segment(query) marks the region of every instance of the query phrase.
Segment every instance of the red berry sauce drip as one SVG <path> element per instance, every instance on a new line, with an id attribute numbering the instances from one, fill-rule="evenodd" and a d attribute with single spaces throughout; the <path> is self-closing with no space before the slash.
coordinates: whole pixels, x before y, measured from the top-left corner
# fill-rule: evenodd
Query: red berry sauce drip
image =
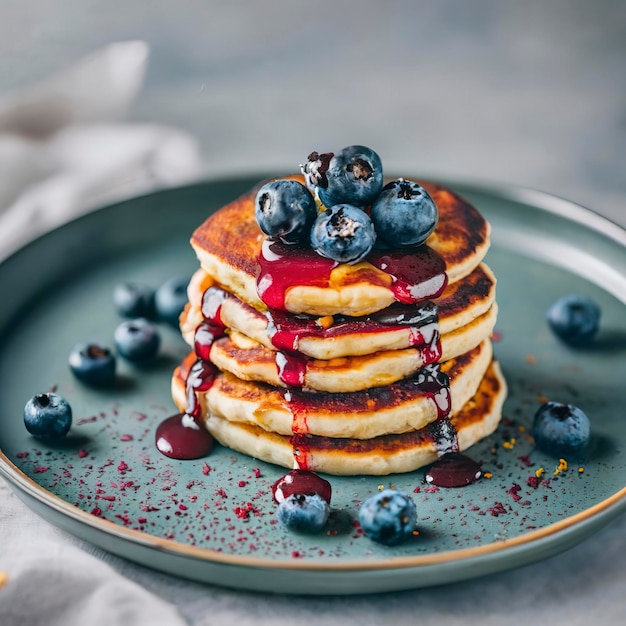
<path id="1" fill-rule="evenodd" d="M 406 304 L 411 304 L 439 296 L 447 285 L 446 263 L 441 256 L 427 245 L 423 245 L 416 249 L 409 252 L 396 252 L 376 251 L 368 256 L 367 261 L 394 278 L 392 290 L 397 301 Z"/>
<path id="2" fill-rule="evenodd" d="M 431 364 L 418 371 L 415 377 L 418 387 L 423 394 L 431 399 L 435 406 L 437 411 L 437 421 L 441 421 L 446 420 L 449 415 L 451 407 L 451 397 L 449 383 L 449 377 L 441 371 L 438 364 Z"/>
<path id="3" fill-rule="evenodd" d="M 202 298 L 202 304 L 201 309 L 204 320 L 214 325 L 224 327 L 221 317 L 221 309 L 224 302 L 228 296 L 226 292 L 218 287 L 212 286 L 205 291 Z"/>
<path id="4" fill-rule="evenodd" d="M 196 329 L 194 335 L 194 350 L 198 358 L 189 371 L 186 381 L 186 402 L 185 413 L 175 415 L 165 419 L 156 429 L 156 446 L 165 456 L 183 460 L 199 458 L 209 453 L 213 446 L 213 439 L 209 432 L 198 422 L 202 416 L 202 410 L 197 393 L 208 391 L 214 383 L 218 371 L 209 360 L 211 348 L 215 340 L 224 335 L 224 326 L 221 319 L 221 307 L 227 294 L 219 288 L 209 287 L 202 296 L 202 312 L 204 320 Z"/>
<path id="5" fill-rule="evenodd" d="M 301 353 L 295 352 L 286 352 L 276 352 L 275 355 L 276 364 L 280 380 L 291 387 L 301 388 L 304 384 L 307 365 L 310 359 Z"/>
<path id="6" fill-rule="evenodd" d="M 174 415 L 162 421 L 156 429 L 155 440 L 157 449 L 166 456 L 174 459 L 187 460 L 203 457 L 211 451 L 213 446 L 213 439 L 209 432 L 198 424 L 191 415 L 184 413 Z"/>
<path id="7" fill-rule="evenodd" d="M 468 485 L 480 479 L 482 475 L 482 470 L 480 464 L 472 459 L 464 455 L 457 452 L 449 452 L 445 454 L 425 471 L 425 481 L 431 484 L 442 487 L 458 487 Z"/>
<path id="8" fill-rule="evenodd" d="M 332 492 L 331 484 L 317 474 L 310 471 L 297 469 L 289 472 L 274 483 L 271 487 L 274 501 L 278 504 L 293 494 L 313 495 L 316 494 L 330 504 Z"/>
<path id="9" fill-rule="evenodd" d="M 306 471 L 310 471 L 310 447 L 308 441 L 308 435 L 304 434 L 294 434 L 290 439 L 290 443 L 292 447 L 294 459 L 294 462 L 298 469 Z"/>
<path id="10" fill-rule="evenodd" d="M 433 422 L 428 426 L 429 434 L 435 446 L 438 456 L 441 457 L 449 453 L 459 453 L 459 447 L 456 429 L 447 417 Z"/>
<path id="11" fill-rule="evenodd" d="M 312 249 L 289 246 L 276 241 L 264 239 L 258 261 L 260 270 L 257 280 L 257 292 L 262 301 L 269 307 L 274 309 L 285 310 L 285 300 L 287 289 L 296 286 L 312 286 L 325 287 L 329 284 L 331 271 L 339 264 L 321 256 Z M 434 250 L 424 245 L 409 252 L 395 252 L 375 251 L 365 259 L 375 267 L 393 277 L 392 290 L 396 301 L 406 304 L 413 304 L 441 295 L 447 284 L 446 263 Z"/>
<path id="12" fill-rule="evenodd" d="M 262 301 L 270 308 L 285 310 L 285 299 L 287 290 L 292 287 L 300 285 L 324 287 L 328 285 L 332 269 L 338 265 L 335 261 L 322 257 L 312 249 L 289 246 L 276 241 L 264 239 L 258 261 L 260 268 L 260 272 L 257 278 L 257 292 Z"/>
<path id="13" fill-rule="evenodd" d="M 197 419 L 202 418 L 202 413 L 201 406 L 196 392 L 205 392 L 209 390 L 214 382 L 218 371 L 212 363 L 198 359 L 191 368 L 187 377 L 186 386 L 186 396 L 187 400 L 186 409 L 186 413 Z"/>
<path id="14" fill-rule="evenodd" d="M 359 317 L 334 316 L 332 326 L 324 327 L 317 323 L 317 318 L 305 315 L 290 314 L 277 310 L 268 310 L 265 314 L 268 322 L 267 331 L 272 343 L 278 350 L 298 351 L 300 339 L 307 337 L 325 339 L 359 333 L 380 333 L 410 328 L 411 344 L 416 347 L 423 346 L 432 352 L 431 359 L 440 360 L 439 331 L 437 305 L 429 300 L 417 305 L 394 305 L 371 315 Z"/>
<path id="15" fill-rule="evenodd" d="M 196 329 L 194 336 L 194 350 L 199 359 L 205 361 L 209 361 L 211 348 L 215 340 L 224 335 L 224 327 L 220 325 L 216 325 L 206 321 L 203 321 Z"/>

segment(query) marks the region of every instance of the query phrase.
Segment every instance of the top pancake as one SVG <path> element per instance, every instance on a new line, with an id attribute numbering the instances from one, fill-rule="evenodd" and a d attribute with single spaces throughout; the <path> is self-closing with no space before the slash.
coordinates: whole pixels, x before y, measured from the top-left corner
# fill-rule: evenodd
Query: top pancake
<path id="1" fill-rule="evenodd" d="M 263 311 L 267 308 L 258 295 L 256 281 L 260 271 L 258 259 L 265 237 L 257 225 L 254 214 L 254 200 L 258 189 L 254 189 L 210 216 L 192 235 L 191 242 L 203 269 L 221 285 L 258 310 Z M 368 263 L 367 260 L 353 265 L 339 264 L 333 269 L 327 286 L 296 285 L 289 288 L 285 295 L 285 309 L 293 313 L 304 313 L 321 316 L 342 314 L 352 316 L 368 315 L 392 305 L 395 299 L 391 286 L 392 277 Z M 452 192 L 432 183 L 421 182 L 434 199 L 439 211 L 439 220 L 435 231 L 427 241 L 427 245 L 444 259 L 449 283 L 453 283 L 470 274 L 479 264 L 488 250 L 490 229 L 489 225 L 476 209 Z"/>

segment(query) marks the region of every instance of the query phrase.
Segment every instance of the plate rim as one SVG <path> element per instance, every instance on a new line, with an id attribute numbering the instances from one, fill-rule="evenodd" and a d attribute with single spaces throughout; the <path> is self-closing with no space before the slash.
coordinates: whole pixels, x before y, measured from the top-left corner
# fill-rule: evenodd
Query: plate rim
<path id="1" fill-rule="evenodd" d="M 570 530 L 582 529 L 586 522 L 598 522 L 603 526 L 626 509 L 626 486 L 594 505 L 551 524 L 508 539 L 498 539 L 480 546 L 418 555 L 332 561 L 320 558 L 315 560 L 260 557 L 232 554 L 166 539 L 124 527 L 107 520 L 100 519 L 78 508 L 47 490 L 20 470 L 0 448 L 0 474 L 14 487 L 43 504 L 87 527 L 122 540 L 173 555 L 211 563 L 256 568 L 321 572 L 390 570 L 425 567 L 487 557 L 497 558 L 501 553 L 545 540 Z M 458 178 L 420 177 L 415 178 L 432 180 L 452 188 L 465 187 L 475 192 L 515 202 L 521 202 L 566 220 L 575 222 L 610 239 L 626 250 L 626 228 L 588 208 L 575 202 L 550 193 L 522 186 Z M 16 257 L 27 253 L 32 246 L 75 223 L 92 219 L 94 215 L 121 205 L 147 200 L 162 195 L 203 188 L 215 184 L 235 185 L 262 180 L 269 177 L 261 173 L 250 172 L 231 176 L 208 178 L 182 186 L 165 188 L 100 206 L 76 217 L 42 234 L 0 260 L 0 271 Z"/>

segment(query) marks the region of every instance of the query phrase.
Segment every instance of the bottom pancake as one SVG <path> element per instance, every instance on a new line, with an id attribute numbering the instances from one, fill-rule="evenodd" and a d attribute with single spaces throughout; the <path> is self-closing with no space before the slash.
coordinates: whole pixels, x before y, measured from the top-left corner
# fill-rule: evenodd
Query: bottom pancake
<path id="1" fill-rule="evenodd" d="M 207 428 L 221 444 L 255 458 L 288 468 L 296 467 L 334 475 L 382 475 L 410 472 L 436 461 L 438 457 L 438 449 L 432 433 L 432 424 L 419 430 L 402 434 L 381 436 L 366 440 L 340 439 L 306 435 L 287 436 L 269 432 L 257 426 L 227 420 L 210 414 L 205 422 Z M 476 393 L 450 421 L 457 431 L 459 449 L 463 451 L 493 432 L 501 419 L 503 404 L 507 393 L 506 384 L 498 363 L 493 361 L 484 376 Z"/>

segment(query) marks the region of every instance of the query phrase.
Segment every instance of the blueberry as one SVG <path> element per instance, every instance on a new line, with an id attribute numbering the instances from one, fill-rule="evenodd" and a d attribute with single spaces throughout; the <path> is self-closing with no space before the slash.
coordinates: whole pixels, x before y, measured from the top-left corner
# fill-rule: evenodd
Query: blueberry
<path id="1" fill-rule="evenodd" d="M 389 546 L 396 545 L 410 537 L 415 528 L 417 514 L 414 502 L 408 495 L 398 491 L 386 489 L 368 498 L 362 505 L 359 511 L 359 521 L 364 532 L 372 540 Z"/>
<path id="2" fill-rule="evenodd" d="M 133 318 L 142 317 L 151 317 L 154 315 L 155 299 L 155 293 L 153 288 L 143 283 L 131 282 L 124 282 L 115 286 L 113 293 L 113 303 L 119 315 L 123 317 Z"/>
<path id="3" fill-rule="evenodd" d="M 535 415 L 532 429 L 532 433 L 536 446 L 545 452 L 559 456 L 583 451 L 587 447 L 590 436 L 590 421 L 584 412 L 573 405 L 554 402 L 547 402 L 540 407 Z"/>
<path id="4" fill-rule="evenodd" d="M 309 155 L 308 163 L 302 167 L 307 182 L 315 187 L 321 201 L 328 207 L 345 203 L 360 207 L 364 207 L 370 205 L 381 191 L 383 184 L 383 170 L 381 160 L 378 154 L 366 146 L 354 145 L 345 148 L 337 154 L 327 153 L 320 155 L 315 152 Z"/>
<path id="5" fill-rule="evenodd" d="M 111 350 L 94 343 L 83 343 L 74 347 L 69 356 L 69 365 L 72 372 L 78 379 L 88 384 L 95 385 L 105 385 L 114 381 L 116 368 L 116 360 L 114 355 Z"/>
<path id="6" fill-rule="evenodd" d="M 54 393 L 44 393 L 36 395 L 26 403 L 23 415 L 25 426 L 29 433 L 38 438 L 51 440 L 60 439 L 66 436 L 70 429 L 72 422 L 72 410 L 66 399 Z"/>
<path id="7" fill-rule="evenodd" d="M 319 254 L 338 262 L 355 263 L 363 259 L 371 250 L 376 239 L 376 233 L 373 225 L 368 215 L 359 208 L 345 204 L 340 204 L 327 209 L 318 215 L 311 231 L 311 245 Z"/>
<path id="8" fill-rule="evenodd" d="M 379 238 L 385 244 L 403 247 L 415 247 L 423 244 L 436 227 L 438 220 L 438 209 L 430 194 L 420 185 L 412 181 L 399 179 L 386 185 L 374 203 L 371 210 L 371 218 Z"/>
<path id="9" fill-rule="evenodd" d="M 161 285 L 157 290 L 155 296 L 155 306 L 157 318 L 174 326 L 177 327 L 179 322 L 179 317 L 188 301 L 187 288 L 190 280 L 190 276 L 174 276 Z"/>
<path id="10" fill-rule="evenodd" d="M 548 309 L 546 317 L 550 327 L 556 335 L 568 344 L 583 344 L 591 339 L 598 331 L 601 312 L 597 304 L 591 298 L 575 295 L 569 295 L 558 300 Z"/>
<path id="11" fill-rule="evenodd" d="M 280 503 L 276 511 L 277 518 L 282 525 L 290 530 L 306 533 L 316 533 L 320 531 L 325 527 L 329 514 L 329 507 L 328 502 L 318 495 L 292 494 Z"/>
<path id="12" fill-rule="evenodd" d="M 140 363 L 147 362 L 155 357 L 160 346 L 160 336 L 154 326 L 147 320 L 143 318 L 127 321 L 120 323 L 114 333 L 115 345 L 118 353 L 123 357 L 131 362 Z"/>
<path id="13" fill-rule="evenodd" d="M 255 216 L 260 229 L 269 237 L 278 238 L 286 244 L 297 244 L 307 237 L 311 226 L 317 215 L 317 207 L 313 197 L 307 188 L 298 181 L 285 179 L 273 181 L 263 185 L 256 195 L 255 202 Z"/>

